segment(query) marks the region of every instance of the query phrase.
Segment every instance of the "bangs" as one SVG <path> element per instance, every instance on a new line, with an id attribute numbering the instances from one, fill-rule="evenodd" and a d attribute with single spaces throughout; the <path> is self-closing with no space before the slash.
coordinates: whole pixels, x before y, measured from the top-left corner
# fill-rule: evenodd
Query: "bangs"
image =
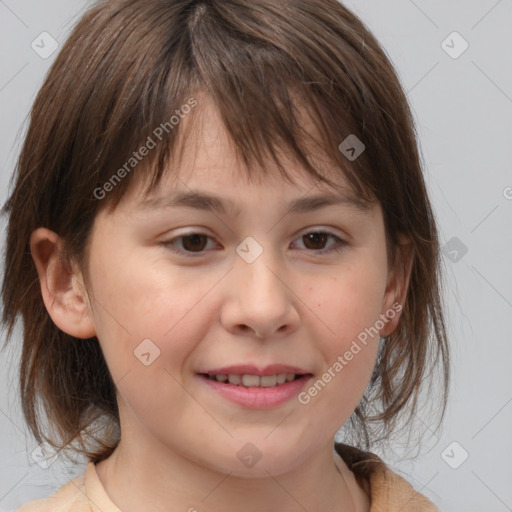
<path id="1" fill-rule="evenodd" d="M 98 67 L 98 75 L 111 75 L 114 101 L 110 116 L 104 119 L 108 144 L 104 144 L 95 190 L 105 190 L 102 207 L 115 208 L 130 188 L 143 182 L 145 195 L 150 194 L 173 169 L 179 169 L 185 141 L 194 136 L 198 119 L 207 102 L 212 102 L 219 113 L 241 165 L 249 180 L 259 179 L 270 172 L 269 162 L 274 163 L 283 178 L 293 183 L 292 173 L 282 157 L 294 162 L 314 179 L 338 188 L 340 174 L 346 177 L 361 208 L 366 208 L 375 198 L 368 161 L 364 153 L 352 163 L 338 149 L 339 144 L 351 134 L 362 140 L 360 93 L 346 76 L 335 77 L 335 71 L 302 65 L 284 49 L 290 46 L 289 37 L 298 38 L 293 46 L 316 44 L 307 33 L 275 34 L 263 23 L 255 23 L 254 14 L 240 10 L 237 19 L 219 3 L 195 2 L 193 6 L 180 12 L 161 12 L 145 7 L 130 20 L 136 25 L 139 16 L 155 16 L 149 24 L 154 30 L 138 38 L 139 53 L 119 51 L 119 58 L 110 59 L 109 68 Z M 286 11 L 276 6 L 274 15 L 282 18 L 280 22 L 286 26 Z M 128 77 L 120 70 L 132 69 Z M 180 21 L 180 31 L 171 26 Z M 128 36 L 125 45 L 134 44 Z M 340 103 L 340 97 L 346 98 L 345 104 Z"/>

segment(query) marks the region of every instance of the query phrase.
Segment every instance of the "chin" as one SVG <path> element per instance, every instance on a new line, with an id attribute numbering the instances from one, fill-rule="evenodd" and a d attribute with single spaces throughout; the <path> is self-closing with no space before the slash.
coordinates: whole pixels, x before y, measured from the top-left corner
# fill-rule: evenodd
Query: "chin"
<path id="1" fill-rule="evenodd" d="M 216 471 L 240 478 L 268 478 L 269 474 L 273 476 L 281 475 L 292 471 L 305 462 L 310 454 L 297 450 L 296 446 L 303 446 L 303 443 L 296 443 L 284 445 L 281 442 L 278 447 L 274 442 L 271 443 L 267 441 L 253 442 L 249 441 L 245 443 L 237 443 L 232 452 L 232 457 L 228 452 L 232 451 L 229 447 L 225 452 L 217 455 L 216 462 L 211 468 Z"/>

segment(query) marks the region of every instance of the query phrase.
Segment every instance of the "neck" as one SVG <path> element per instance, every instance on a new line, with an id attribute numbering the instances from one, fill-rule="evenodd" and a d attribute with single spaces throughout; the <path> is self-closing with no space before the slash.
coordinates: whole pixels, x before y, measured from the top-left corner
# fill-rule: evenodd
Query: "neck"
<path id="1" fill-rule="evenodd" d="M 309 510 L 323 510 L 327 512 L 367 512 L 370 508 L 369 499 L 358 485 L 353 474 L 340 457 L 336 465 L 332 445 L 326 445 L 324 450 L 287 473 L 274 476 L 261 468 L 258 478 L 240 478 L 194 462 L 180 454 L 149 442 L 139 443 L 128 436 L 124 436 L 112 456 L 96 466 L 97 474 L 107 493 L 116 506 L 124 512 L 150 509 L 155 512 L 168 511 L 171 503 L 174 510 L 221 512 L 275 510 L 291 512 Z"/>

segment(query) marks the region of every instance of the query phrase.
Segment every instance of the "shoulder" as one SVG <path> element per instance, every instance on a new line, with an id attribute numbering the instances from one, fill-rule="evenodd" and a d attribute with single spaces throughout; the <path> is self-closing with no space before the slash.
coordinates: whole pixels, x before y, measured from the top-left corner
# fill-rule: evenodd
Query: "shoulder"
<path id="1" fill-rule="evenodd" d="M 335 449 L 358 479 L 365 481 L 371 498 L 371 512 L 385 512 L 397 510 L 406 510 L 410 512 L 439 512 L 439 510 L 431 501 L 414 489 L 410 483 L 389 468 L 377 455 L 340 443 L 335 443 Z"/>
<path id="2" fill-rule="evenodd" d="M 34 500 L 27 503 L 18 508 L 13 512 L 90 512 L 84 486 L 84 474 L 79 476 L 63 485 L 59 490 L 47 498 Z"/>

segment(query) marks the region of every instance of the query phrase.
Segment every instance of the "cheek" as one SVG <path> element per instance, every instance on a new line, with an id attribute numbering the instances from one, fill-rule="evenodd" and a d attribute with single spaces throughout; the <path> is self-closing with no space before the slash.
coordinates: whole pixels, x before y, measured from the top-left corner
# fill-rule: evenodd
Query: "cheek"
<path id="1" fill-rule="evenodd" d="M 307 302 L 325 328 L 330 347 L 342 348 L 366 329 L 374 326 L 380 315 L 385 287 L 385 275 L 380 266 L 373 263 L 368 259 L 361 258 L 359 263 L 340 268 L 336 274 L 317 280 L 315 284 L 310 284 L 304 292 L 304 296 L 309 298 Z"/>
<path id="2" fill-rule="evenodd" d="M 119 252 L 115 255 L 104 253 L 91 261 L 96 331 L 114 378 L 121 376 L 133 368 L 141 366 L 140 355 L 150 353 L 143 358 L 147 361 L 154 359 L 153 368 L 165 367 L 174 373 L 179 371 L 180 364 L 204 337 L 214 312 L 208 306 L 208 294 L 219 280 L 219 276 L 203 272 L 202 277 L 193 278 L 189 269 L 186 273 L 178 267 L 173 268 L 162 259 L 151 261 L 142 251 L 129 254 Z M 190 285 L 193 279 L 194 286 Z"/>
<path id="3" fill-rule="evenodd" d="M 356 263 L 339 268 L 336 274 L 317 281 L 314 285 L 309 284 L 304 293 L 313 312 L 312 321 L 317 326 L 315 340 L 316 347 L 322 355 L 323 367 L 320 378 L 331 392 L 318 391 L 323 396 L 327 416 L 340 414 L 340 407 L 344 408 L 346 414 L 350 415 L 359 402 L 368 384 L 374 368 L 379 346 L 379 323 L 386 278 L 383 263 L 372 259 L 373 255 L 369 254 L 367 258 L 363 257 Z M 323 383 L 316 387 L 322 389 Z"/>

